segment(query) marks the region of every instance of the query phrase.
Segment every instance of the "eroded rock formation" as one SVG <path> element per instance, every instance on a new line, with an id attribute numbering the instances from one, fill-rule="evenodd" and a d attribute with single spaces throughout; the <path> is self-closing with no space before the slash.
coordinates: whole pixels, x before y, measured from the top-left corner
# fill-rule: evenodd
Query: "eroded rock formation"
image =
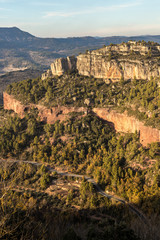
<path id="1" fill-rule="evenodd" d="M 93 108 L 92 111 L 99 117 L 103 119 L 112 123 L 113 123 L 114 127 L 116 131 L 121 132 L 128 133 L 126 132 L 134 133 L 136 130 L 140 135 L 140 139 L 141 143 L 145 146 L 153 142 L 160 142 L 160 131 L 157 129 L 150 127 L 144 126 L 144 124 L 133 117 L 130 117 L 125 114 L 120 114 L 113 110 L 105 108 Z M 23 118 L 25 116 L 25 112 L 30 108 L 33 107 L 38 109 L 41 120 L 51 124 L 58 120 L 62 121 L 67 119 L 68 118 L 70 113 L 73 112 L 82 112 L 87 115 L 87 108 L 82 107 L 78 108 L 72 107 L 66 107 L 62 106 L 58 107 L 53 107 L 49 109 L 43 106 L 32 104 L 25 106 L 22 104 L 12 96 L 6 93 L 3 94 L 4 100 L 4 109 L 12 110 L 16 112 L 19 116 Z"/>
<path id="2" fill-rule="evenodd" d="M 160 76 L 160 67 L 158 63 L 160 55 L 160 45 L 146 45 L 144 46 L 135 42 L 130 42 L 128 43 L 119 44 L 104 47 L 98 50 L 88 51 L 84 54 L 80 54 L 79 56 L 75 57 L 71 57 L 56 59 L 51 65 L 51 69 L 46 74 L 43 74 L 42 79 L 44 79 L 50 76 L 58 75 L 59 76 L 69 71 L 77 71 L 80 75 L 91 76 L 96 78 L 100 78 L 109 79 L 113 81 L 117 81 L 124 77 L 124 80 L 133 79 L 142 79 L 146 80 L 152 77 L 156 77 Z"/>
<path id="3" fill-rule="evenodd" d="M 75 70 L 76 68 L 76 64 L 77 60 L 74 56 L 70 56 L 72 57 L 62 58 L 56 59 L 51 65 L 51 73 L 54 75 L 58 75 L 58 76 L 62 75 L 66 72 L 71 72 Z"/>
<path id="4" fill-rule="evenodd" d="M 126 116 L 128 115 L 124 113 L 118 113 L 115 111 L 110 109 L 102 108 L 94 108 L 93 111 L 98 116 L 103 119 L 113 123 L 114 124 L 114 128 L 119 132 L 130 133 L 134 133 L 137 131 L 139 134 L 140 138 L 140 142 L 145 146 L 153 142 L 160 142 L 160 130 L 147 126 L 146 126 L 141 122 L 133 117 Z"/>
<path id="5" fill-rule="evenodd" d="M 160 68 L 157 64 L 150 61 L 145 60 L 145 61 L 125 59 L 114 60 L 116 59 L 108 60 L 107 58 L 100 54 L 91 53 L 89 54 L 83 54 L 78 56 L 77 59 L 77 69 L 79 74 L 82 75 L 89 76 L 93 76 L 96 78 L 100 78 L 111 79 L 112 81 L 116 81 L 121 79 L 122 78 L 125 80 L 137 78 L 135 79 L 142 79 L 146 80 L 152 78 L 150 77 L 155 77 L 160 76 Z"/>
<path id="6" fill-rule="evenodd" d="M 11 95 L 10 95 L 5 92 L 3 92 L 3 101 L 4 109 L 11 110 L 12 110 L 19 115 L 19 117 L 23 118 L 25 114 L 25 110 L 26 110 L 28 106 L 23 106 L 25 105 L 21 104 L 21 102 L 17 100 Z"/>
<path id="7" fill-rule="evenodd" d="M 87 109 L 83 107 L 78 108 L 74 107 L 66 107 L 62 106 L 49 108 L 49 109 L 41 105 L 32 104 L 26 105 L 21 104 L 21 102 L 15 99 L 14 98 L 14 97 L 4 92 L 3 95 L 4 109 L 11 110 L 12 110 L 16 113 L 22 118 L 24 117 L 26 112 L 30 110 L 32 108 L 38 109 L 39 114 L 38 114 L 42 122 L 43 121 L 44 121 L 50 124 L 52 124 L 58 120 L 63 121 L 69 118 L 69 114 L 73 112 L 82 112 L 85 114 L 87 113 Z"/>

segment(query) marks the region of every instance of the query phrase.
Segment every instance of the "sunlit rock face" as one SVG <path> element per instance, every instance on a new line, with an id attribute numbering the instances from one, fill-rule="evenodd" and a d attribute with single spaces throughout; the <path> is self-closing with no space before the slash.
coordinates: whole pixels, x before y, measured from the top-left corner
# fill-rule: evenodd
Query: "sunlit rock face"
<path id="1" fill-rule="evenodd" d="M 79 74 L 82 75 L 88 76 L 92 76 L 96 78 L 102 78 L 109 79 L 113 81 L 118 81 L 122 79 L 127 80 L 136 78 L 137 79 L 141 79 L 146 80 L 151 78 L 152 77 L 156 77 L 160 76 L 160 66 L 153 62 L 148 60 L 143 61 L 137 60 L 125 59 L 125 57 L 118 60 L 116 59 L 109 60 L 101 54 L 96 53 L 92 52 L 94 53 L 86 54 L 82 54 L 77 57 L 77 69 Z"/>
<path id="2" fill-rule="evenodd" d="M 58 75 L 58 76 L 62 75 L 67 72 L 77 71 L 81 75 L 88 76 L 92 76 L 96 78 L 100 78 L 109 79 L 112 81 L 118 81 L 123 78 L 124 80 L 135 79 L 133 78 L 147 80 L 153 77 L 159 77 L 160 75 L 159 57 L 160 57 L 160 45 L 149 45 L 143 46 L 142 44 L 131 41 L 126 43 L 108 46 L 102 48 L 98 50 L 88 51 L 84 54 L 80 54 L 79 56 L 75 57 L 60 58 L 55 60 L 51 65 L 51 69 L 47 73 L 42 75 L 42 79 L 52 76 Z"/>
<path id="3" fill-rule="evenodd" d="M 115 45 L 105 46 L 99 50 L 89 51 L 76 57 L 71 57 L 56 59 L 51 65 L 51 69 L 42 75 L 43 80 L 56 75 L 60 76 L 64 74 L 64 73 L 76 71 L 81 75 L 90 76 L 97 78 L 104 78 L 105 82 L 125 80 L 134 79 L 134 78 L 139 79 L 148 80 L 152 77 L 160 77 L 160 45 L 143 43 L 139 43 L 132 41 L 131 42 Z M 129 132 L 133 134 L 136 130 L 139 134 L 141 143 L 145 146 L 150 143 L 155 142 L 160 142 L 160 130 L 146 126 L 144 124 L 133 117 L 129 117 L 126 113 L 121 114 L 111 109 L 103 108 L 93 108 L 92 111 L 99 117 L 112 123 L 116 131 L 125 133 Z M 32 107 L 37 108 L 39 112 L 40 119 L 48 123 L 53 123 L 58 120 L 62 121 L 66 120 L 70 112 L 83 112 L 87 115 L 87 109 L 83 108 L 67 107 L 63 106 L 55 107 L 49 109 L 43 106 L 32 104 L 25 106 L 11 96 L 4 92 L 4 109 L 12 110 L 19 114 L 20 117 L 24 117 L 26 111 Z M 89 105 L 89 100 L 86 98 L 86 105 Z"/>
<path id="4" fill-rule="evenodd" d="M 105 120 L 112 123 L 113 124 L 116 131 L 119 132 L 130 133 L 134 133 L 137 131 L 140 137 L 140 143 L 141 141 L 142 145 L 147 146 L 147 144 L 149 144 L 153 142 L 160 142 L 160 130 L 147 126 L 144 125 L 143 122 L 141 122 L 133 117 L 127 116 L 127 114 L 123 113 L 119 113 L 113 110 L 104 108 L 93 108 L 93 112 L 97 114 L 96 115 Z"/>
<path id="5" fill-rule="evenodd" d="M 112 123 L 112 125 L 117 132 L 132 133 L 136 131 L 139 133 L 140 138 L 140 142 L 145 146 L 153 142 L 160 142 L 160 131 L 157 129 L 151 127 L 145 126 L 144 125 L 144 124 L 133 117 L 129 117 L 124 113 L 119 113 L 114 110 L 107 108 L 93 108 L 92 111 L 94 113 L 100 118 Z M 24 105 L 22 104 L 12 96 L 6 93 L 3 94 L 4 105 L 4 109 L 11 110 L 15 112 L 22 118 L 24 117 L 26 112 L 32 107 L 38 109 L 40 119 L 50 124 L 54 123 L 58 120 L 63 121 L 68 119 L 71 112 L 83 112 L 84 114 L 83 116 L 87 114 L 87 108 L 81 107 L 78 108 L 74 107 L 64 107 L 66 106 L 53 107 L 49 109 L 43 106 L 34 104 Z"/>
<path id="6" fill-rule="evenodd" d="M 55 75 L 60 76 L 67 72 L 71 72 L 75 70 L 76 68 L 76 64 L 77 60 L 74 56 L 70 56 L 72 57 L 62 58 L 56 59 L 51 65 L 51 71 L 52 75 Z"/>

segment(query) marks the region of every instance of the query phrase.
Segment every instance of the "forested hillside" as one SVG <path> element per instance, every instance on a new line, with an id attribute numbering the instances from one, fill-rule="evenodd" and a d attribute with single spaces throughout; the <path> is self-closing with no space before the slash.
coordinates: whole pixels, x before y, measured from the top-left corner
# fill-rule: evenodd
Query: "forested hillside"
<path id="1" fill-rule="evenodd" d="M 93 177 L 102 189 L 118 195 L 130 202 L 131 202 L 146 214 L 148 220 L 157 214 L 156 220 L 158 224 L 159 206 L 159 154 L 160 152 L 158 144 L 153 144 L 147 148 L 143 148 L 139 142 L 137 134 L 127 134 L 123 135 L 117 134 L 114 131 L 109 125 L 91 114 L 83 117 L 76 113 L 71 115 L 69 120 L 61 123 L 57 122 L 51 126 L 38 121 L 35 110 L 23 119 L 21 119 L 2 110 L 0 115 L 5 117 L 4 121 L 2 117 L 0 133 L 0 147 L 1 157 L 11 159 L 20 159 L 49 165 L 51 166 L 64 168 L 68 171 L 80 174 L 86 174 Z M 144 233 L 145 223 L 141 225 L 142 237 L 138 234 L 136 229 L 133 225 L 136 223 L 139 228 L 139 221 L 135 215 L 127 210 L 125 206 L 118 205 L 98 195 L 91 184 L 89 185 L 82 181 L 81 186 L 79 190 L 70 189 L 68 193 L 56 195 L 56 191 L 50 192 L 46 191 L 52 185 L 55 178 L 59 178 L 59 175 L 53 175 L 44 167 L 34 167 L 28 163 L 20 165 L 11 162 L 9 168 L 6 164 L 1 173 L 1 181 L 2 185 L 1 192 L 2 201 L 1 206 L 7 202 L 8 207 L 5 211 L 1 209 L 2 236 L 11 237 L 11 232 L 20 237 L 22 233 L 35 238 L 44 232 L 45 240 L 57 230 L 51 230 L 48 225 L 52 228 L 51 221 L 60 221 L 59 224 L 64 224 L 65 218 L 58 220 L 55 214 L 56 209 L 68 215 L 70 228 L 73 228 L 70 234 L 72 238 L 76 235 L 82 239 L 84 236 L 78 232 L 77 223 L 82 224 L 81 228 L 85 229 L 88 239 L 91 231 L 93 236 L 95 232 L 94 227 L 98 220 L 97 232 L 103 232 L 100 239 L 111 238 L 115 234 L 119 237 L 122 233 L 123 238 L 136 239 L 131 230 L 132 228 L 140 239 L 147 239 Z M 33 231 L 31 236 L 26 225 L 28 221 L 34 221 L 30 228 L 34 228 L 34 224 L 38 224 L 38 228 Z M 92 231 L 82 225 L 90 219 L 98 219 L 90 223 L 92 227 Z M 158 225 L 156 229 L 152 229 L 147 233 L 147 237 L 158 233 Z M 36 214 L 41 214 L 45 211 L 43 219 L 36 218 Z M 77 219 L 75 224 L 71 220 L 76 213 Z M 10 201 L 14 202 L 14 216 Z M 16 220 L 17 224 L 12 224 L 14 217 Z M 53 213 L 48 209 L 51 204 Z M 111 217 L 105 217 L 105 221 L 103 219 L 106 214 Z M 25 217 L 23 222 L 20 222 L 23 216 Z M 25 208 L 21 205 L 24 200 Z M 39 210 L 36 210 L 35 206 L 39 206 Z M 55 225 L 58 231 L 59 225 Z M 109 221 L 107 227 L 105 222 Z M 8 220 L 11 224 L 6 224 Z M 118 226 L 114 224 L 118 221 Z M 50 197 L 46 196 L 50 193 Z M 88 212 L 86 216 L 85 211 Z"/>
<path id="2" fill-rule="evenodd" d="M 61 106 L 67 106 L 84 107 L 88 106 L 89 108 L 100 107 L 106 107 L 110 106 L 112 109 L 116 109 L 121 112 L 127 111 L 129 115 L 134 115 L 138 120 L 145 121 L 146 125 L 150 125 L 159 129 L 160 127 L 160 96 L 159 79 L 151 79 L 150 81 L 142 80 L 124 81 L 122 78 L 120 82 L 112 83 L 107 83 L 102 79 L 96 79 L 92 77 L 86 77 L 78 75 L 79 74 L 66 74 L 60 77 L 54 77 L 50 79 L 43 80 L 39 78 L 26 80 L 18 83 L 13 83 L 12 85 L 8 85 L 6 91 L 24 104 L 32 103 L 39 104 L 46 106 L 49 108 L 60 105 Z"/>
<path id="3" fill-rule="evenodd" d="M 24 118 L 19 118 L 14 112 L 1 109 L 0 116 L 0 155 L 3 160 L 0 174 L 1 184 L 1 239 L 8 239 L 52 239 L 79 239 L 96 240 L 101 239 L 118 240 L 116 239 L 158 240 L 160 221 L 160 206 L 159 202 L 160 192 L 160 148 L 159 143 L 153 143 L 145 147 L 141 145 L 138 133 L 117 133 L 112 124 L 96 116 L 91 110 L 95 107 L 111 107 L 122 112 L 125 111 L 149 125 L 159 128 L 159 112 L 160 104 L 159 79 L 152 79 L 148 81 L 139 80 L 125 81 L 123 79 L 119 82 L 113 83 L 106 82 L 102 79 L 80 76 L 76 73 L 69 73 L 62 76 L 43 80 L 39 78 L 26 80 L 7 86 L 7 92 L 25 104 L 34 103 L 45 106 L 49 109 L 54 106 L 65 106 L 86 107 L 87 111 L 69 113 L 67 119 L 63 121 L 57 121 L 49 125 L 38 117 L 38 109 L 34 108 L 27 109 Z M 116 196 L 127 204 L 124 204 L 100 195 L 93 183 L 86 180 L 85 175 L 93 178 L 99 187 L 111 196 Z M 84 178 L 64 176 L 68 172 L 84 176 Z M 137 210 L 138 214 L 129 207 L 128 202 Z M 65 173 L 61 175 L 55 172 L 61 172 Z"/>
<path id="4" fill-rule="evenodd" d="M 31 78 L 30 79 L 38 77 L 42 74 L 43 70 L 25 69 L 27 70 L 21 71 L 16 71 L 7 73 L 0 76 L 0 104 L 4 103 L 3 102 L 3 90 L 4 92 L 7 86 L 8 85 L 14 82 L 17 82 L 22 80 L 23 78 L 23 80 L 27 79 Z"/>

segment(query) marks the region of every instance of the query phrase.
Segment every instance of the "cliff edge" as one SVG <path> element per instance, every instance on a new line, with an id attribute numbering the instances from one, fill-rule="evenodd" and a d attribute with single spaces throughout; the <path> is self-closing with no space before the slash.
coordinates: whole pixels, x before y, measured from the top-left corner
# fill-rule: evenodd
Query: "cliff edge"
<path id="1" fill-rule="evenodd" d="M 73 56 L 71 57 L 56 59 L 51 65 L 51 69 L 46 73 L 42 75 L 42 80 L 56 75 L 60 76 L 67 72 L 76 71 L 81 75 L 88 76 L 92 76 L 96 78 L 101 78 L 108 79 L 112 81 L 118 81 L 122 79 L 127 80 L 136 78 L 137 79 L 147 80 L 153 77 L 160 77 L 160 66 L 159 62 L 160 52 L 160 45 L 153 43 L 149 43 L 129 41 L 128 43 L 124 43 L 115 45 L 105 46 L 101 49 L 92 51 L 88 51 L 87 50 L 85 54 L 81 54 L 76 57 Z"/>
<path id="2" fill-rule="evenodd" d="M 115 111 L 111 109 L 107 108 L 94 108 L 93 107 L 92 112 L 102 119 L 112 123 L 116 131 L 120 132 L 129 133 L 133 133 L 136 131 L 138 132 L 140 137 L 140 141 L 144 147 L 145 146 L 153 142 L 160 142 L 160 131 L 157 129 L 150 127 L 144 125 L 144 124 L 133 117 L 130 117 L 123 113 L 118 113 Z M 64 107 L 66 106 L 53 107 L 49 109 L 43 106 L 34 104 L 24 105 L 22 104 L 12 96 L 5 92 L 3 93 L 4 105 L 4 109 L 11 110 L 15 111 L 22 119 L 25 115 L 26 111 L 27 111 L 32 107 L 36 108 L 39 112 L 39 116 L 41 120 L 51 124 L 57 121 L 58 120 L 62 121 L 66 120 L 69 116 L 70 113 L 75 112 L 83 112 L 83 114 L 87 114 L 87 108 L 81 107 L 78 108 L 74 107 Z"/>

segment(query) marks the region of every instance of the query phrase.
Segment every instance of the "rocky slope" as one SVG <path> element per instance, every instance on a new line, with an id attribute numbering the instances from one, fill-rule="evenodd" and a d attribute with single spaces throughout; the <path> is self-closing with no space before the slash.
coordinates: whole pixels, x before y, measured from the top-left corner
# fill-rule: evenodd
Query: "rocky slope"
<path id="1" fill-rule="evenodd" d="M 85 114 L 87 113 L 87 109 L 82 107 L 78 108 L 74 107 L 67 107 L 61 106 L 57 107 L 53 107 L 49 109 L 41 105 L 32 104 L 26 105 L 21 104 L 21 102 L 17 100 L 12 96 L 4 92 L 3 95 L 4 109 L 11 110 L 12 110 L 16 113 L 22 118 L 24 117 L 26 112 L 30 110 L 29 109 L 33 107 L 38 110 L 41 121 L 44 121 L 50 124 L 52 124 L 58 120 L 63 121 L 67 119 L 68 118 L 68 114 L 74 112 L 82 112 Z"/>
<path id="2" fill-rule="evenodd" d="M 42 78 L 43 80 L 47 78 L 52 76 L 53 75 L 51 74 L 60 76 L 62 75 L 66 72 L 73 71 L 76 69 L 76 63 L 77 61 L 75 57 L 73 56 L 65 58 L 60 58 L 55 61 L 51 64 L 51 70 L 49 70 L 45 73 L 42 74 Z"/>
<path id="3" fill-rule="evenodd" d="M 144 43 L 140 43 L 132 41 L 128 42 L 117 45 L 105 46 L 101 49 L 92 51 L 88 51 L 84 54 L 80 54 L 79 56 L 70 58 L 69 57 L 65 58 L 56 59 L 51 65 L 51 70 L 42 76 L 43 80 L 44 79 L 53 75 L 57 75 L 60 76 L 66 72 L 76 70 L 80 75 L 91 76 L 96 78 L 100 78 L 109 79 L 115 81 L 122 79 L 126 80 L 131 79 L 142 79 L 146 80 L 152 77 L 156 77 L 160 76 L 159 55 L 160 57 L 160 46 L 155 44 L 146 44 L 143 46 Z"/>
<path id="4" fill-rule="evenodd" d="M 141 143 L 145 146 L 153 142 L 160 142 L 160 131 L 154 128 L 145 126 L 144 125 L 143 123 L 139 121 L 132 117 L 130 117 L 125 114 L 121 114 L 116 112 L 116 111 L 106 108 L 93 108 L 92 111 L 99 117 L 107 121 L 111 122 L 114 127 L 116 131 L 121 132 L 128 133 L 126 132 L 134 133 L 136 130 L 139 134 Z M 4 109 L 12 110 L 18 114 L 19 116 L 23 118 L 25 114 L 25 112 L 29 110 L 29 108 L 33 107 L 38 109 L 41 120 L 51 124 L 58 120 L 62 121 L 67 119 L 68 118 L 70 113 L 75 112 L 83 112 L 83 114 L 87 114 L 87 108 L 63 107 L 65 106 L 54 107 L 50 109 L 47 109 L 46 107 L 38 105 L 32 104 L 25 106 L 22 104 L 12 96 L 4 92 L 3 97 L 4 105 Z"/>

